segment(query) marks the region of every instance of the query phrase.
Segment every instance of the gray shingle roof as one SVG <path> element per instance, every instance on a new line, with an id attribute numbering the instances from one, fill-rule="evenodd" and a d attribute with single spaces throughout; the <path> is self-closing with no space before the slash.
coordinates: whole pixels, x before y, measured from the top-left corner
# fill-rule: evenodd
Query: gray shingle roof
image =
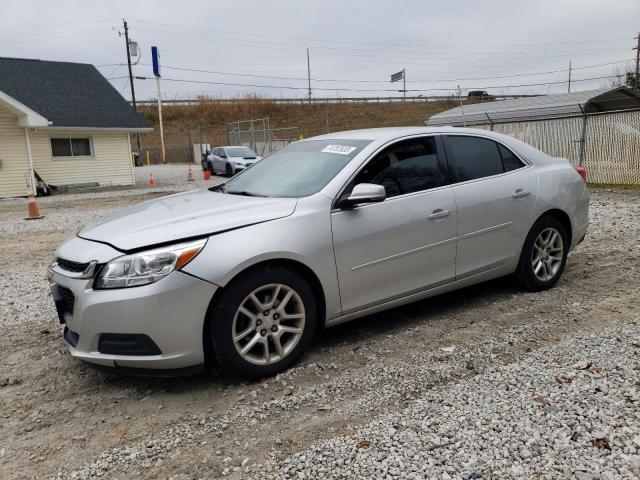
<path id="1" fill-rule="evenodd" d="M 53 127 L 85 127 L 141 129 L 150 127 L 146 122 L 112 86 L 93 65 L 86 64 L 0 57 L 0 90 L 38 113 L 51 122 Z"/>
<path id="2" fill-rule="evenodd" d="M 583 109 L 588 113 L 634 108 L 640 108 L 640 94 L 624 87 L 617 87 L 577 92 L 539 96 L 489 102 L 483 102 L 454 108 L 429 117 L 425 123 L 429 126 L 440 126 L 444 125 L 461 126 L 480 125 L 492 123 L 500 123 L 577 115 L 581 114 Z"/>

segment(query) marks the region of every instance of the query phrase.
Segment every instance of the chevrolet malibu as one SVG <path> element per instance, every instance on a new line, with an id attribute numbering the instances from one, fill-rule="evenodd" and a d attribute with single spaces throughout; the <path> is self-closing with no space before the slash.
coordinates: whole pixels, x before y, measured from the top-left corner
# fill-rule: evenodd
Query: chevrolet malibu
<path id="1" fill-rule="evenodd" d="M 268 156 L 221 186 L 162 197 L 125 209 L 84 230 L 58 248 L 49 270 L 52 293 L 71 355 L 85 361 L 126 372 L 152 372 L 156 374 L 184 374 L 215 364 L 237 375 L 262 378 L 284 370 L 299 359 L 319 329 L 452 290 L 511 274 L 524 290 L 539 291 L 552 287 L 563 273 L 568 253 L 584 238 L 588 223 L 588 198 L 583 169 L 573 168 L 567 160 L 551 157 L 511 137 L 487 131 L 449 127 L 433 128 L 418 127 L 362 130 L 330 134 L 296 142 Z"/>

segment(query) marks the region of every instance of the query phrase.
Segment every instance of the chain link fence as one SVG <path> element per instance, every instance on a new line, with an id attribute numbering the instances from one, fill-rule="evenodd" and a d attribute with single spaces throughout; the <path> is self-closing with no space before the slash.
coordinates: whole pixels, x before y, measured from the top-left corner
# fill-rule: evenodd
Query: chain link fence
<path id="1" fill-rule="evenodd" d="M 495 123 L 491 125 L 477 125 L 476 128 L 488 129 L 517 138 L 552 156 L 568 158 L 573 165 L 586 167 L 589 183 L 640 185 L 640 109 L 606 113 L 593 113 L 568 117 L 523 121 L 507 123 Z"/>
<path id="2" fill-rule="evenodd" d="M 240 145 L 248 147 L 255 151 L 258 155 L 263 156 L 280 149 L 292 142 L 298 140 L 299 136 L 297 127 L 272 128 L 270 124 L 270 118 L 263 118 L 232 122 L 227 124 L 227 137 L 228 145 Z"/>

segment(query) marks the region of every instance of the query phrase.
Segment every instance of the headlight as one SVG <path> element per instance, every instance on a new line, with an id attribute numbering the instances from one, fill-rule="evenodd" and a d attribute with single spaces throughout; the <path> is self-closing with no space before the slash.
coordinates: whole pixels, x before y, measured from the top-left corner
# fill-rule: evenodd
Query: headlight
<path id="1" fill-rule="evenodd" d="M 151 284 L 165 277 L 175 270 L 183 267 L 196 257 L 206 243 L 206 239 L 191 242 L 178 244 L 124 256 L 118 257 L 104 265 L 94 283 L 94 289 L 124 288 Z"/>

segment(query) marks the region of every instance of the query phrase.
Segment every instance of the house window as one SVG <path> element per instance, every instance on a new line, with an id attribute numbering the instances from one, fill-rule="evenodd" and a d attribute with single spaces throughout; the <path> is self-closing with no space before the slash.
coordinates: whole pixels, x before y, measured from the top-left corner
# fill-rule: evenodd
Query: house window
<path id="1" fill-rule="evenodd" d="M 74 137 L 72 138 L 51 138 L 51 148 L 53 157 L 89 156 L 92 156 L 91 139 L 89 138 L 80 138 Z"/>

